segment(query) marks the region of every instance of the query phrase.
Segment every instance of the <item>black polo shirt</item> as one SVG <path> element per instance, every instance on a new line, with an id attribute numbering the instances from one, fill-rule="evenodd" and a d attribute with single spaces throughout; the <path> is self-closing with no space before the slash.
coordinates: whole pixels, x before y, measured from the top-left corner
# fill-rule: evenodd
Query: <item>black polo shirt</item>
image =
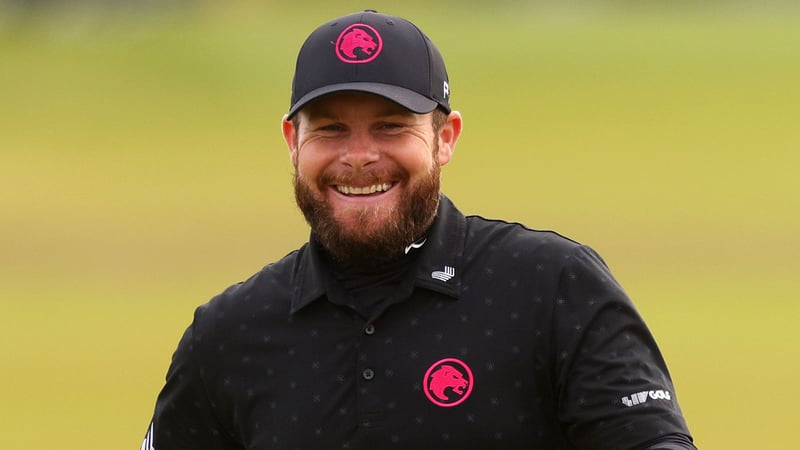
<path id="1" fill-rule="evenodd" d="M 464 216 L 443 196 L 437 218 L 407 277 L 366 315 L 349 306 L 352 300 L 329 274 L 315 245 L 307 244 L 198 308 L 176 351 L 157 402 L 153 423 L 143 448 L 165 449 L 392 449 L 633 449 L 669 435 L 688 442 L 688 434 L 665 363 L 650 333 L 621 287 L 595 251 L 552 232 L 534 231 L 517 224 Z"/>

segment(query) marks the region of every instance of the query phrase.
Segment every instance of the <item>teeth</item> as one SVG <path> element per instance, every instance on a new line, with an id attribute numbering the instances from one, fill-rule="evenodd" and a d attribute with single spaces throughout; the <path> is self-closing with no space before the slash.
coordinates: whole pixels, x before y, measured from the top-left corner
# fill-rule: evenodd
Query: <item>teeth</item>
<path id="1" fill-rule="evenodd" d="M 384 183 L 365 187 L 343 186 L 342 185 L 336 186 L 337 190 L 342 193 L 346 195 L 367 195 L 372 194 L 376 192 L 382 192 L 388 190 L 393 185 L 390 183 Z"/>

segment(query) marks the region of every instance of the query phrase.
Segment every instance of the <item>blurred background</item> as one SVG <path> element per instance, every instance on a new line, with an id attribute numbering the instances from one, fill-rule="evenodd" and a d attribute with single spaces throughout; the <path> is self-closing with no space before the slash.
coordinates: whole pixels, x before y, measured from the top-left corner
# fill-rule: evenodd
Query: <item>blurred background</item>
<path id="1" fill-rule="evenodd" d="M 278 123 L 288 107 L 295 54 L 310 30 L 332 17 L 367 8 L 408 17 L 425 30 L 444 54 L 451 77 L 452 103 L 465 116 L 465 129 L 453 160 L 444 170 L 444 190 L 465 213 L 522 222 L 533 228 L 555 230 L 598 249 L 635 301 L 666 355 L 685 415 L 701 449 L 796 449 L 800 320 L 800 180 L 800 9 L 795 2 L 753 1 L 602 1 L 592 2 L 480 1 L 328 2 L 261 2 L 0 0 L 0 446 L 5 449 L 139 449 L 174 349 L 196 306 L 304 243 L 309 231 L 291 199 L 291 168 Z"/>

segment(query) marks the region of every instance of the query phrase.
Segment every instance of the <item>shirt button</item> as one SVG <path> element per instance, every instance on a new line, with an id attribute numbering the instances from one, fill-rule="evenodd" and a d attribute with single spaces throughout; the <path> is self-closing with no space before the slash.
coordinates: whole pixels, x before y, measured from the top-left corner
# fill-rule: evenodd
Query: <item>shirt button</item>
<path id="1" fill-rule="evenodd" d="M 375 374 L 373 370 L 368 368 L 362 372 L 362 373 L 363 378 L 366 380 L 371 380 L 374 378 Z"/>
<path id="2" fill-rule="evenodd" d="M 373 324 L 368 324 L 365 328 L 364 330 L 365 334 L 369 335 L 373 335 L 375 331 L 375 328 Z"/>

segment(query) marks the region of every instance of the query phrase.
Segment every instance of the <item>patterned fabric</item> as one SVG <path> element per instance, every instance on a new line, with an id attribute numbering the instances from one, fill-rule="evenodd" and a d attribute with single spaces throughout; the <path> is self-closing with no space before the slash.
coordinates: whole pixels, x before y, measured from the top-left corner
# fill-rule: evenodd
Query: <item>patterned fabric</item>
<path id="1" fill-rule="evenodd" d="M 404 281 L 373 304 L 368 316 L 359 313 L 349 293 L 330 275 L 316 245 L 306 245 L 199 307 L 175 354 L 154 412 L 154 449 L 454 449 L 641 449 L 659 440 L 691 443 L 668 371 L 651 334 L 631 302 L 599 256 L 589 248 L 552 232 L 534 231 L 517 224 L 464 216 L 443 196 L 437 218 Z"/>

